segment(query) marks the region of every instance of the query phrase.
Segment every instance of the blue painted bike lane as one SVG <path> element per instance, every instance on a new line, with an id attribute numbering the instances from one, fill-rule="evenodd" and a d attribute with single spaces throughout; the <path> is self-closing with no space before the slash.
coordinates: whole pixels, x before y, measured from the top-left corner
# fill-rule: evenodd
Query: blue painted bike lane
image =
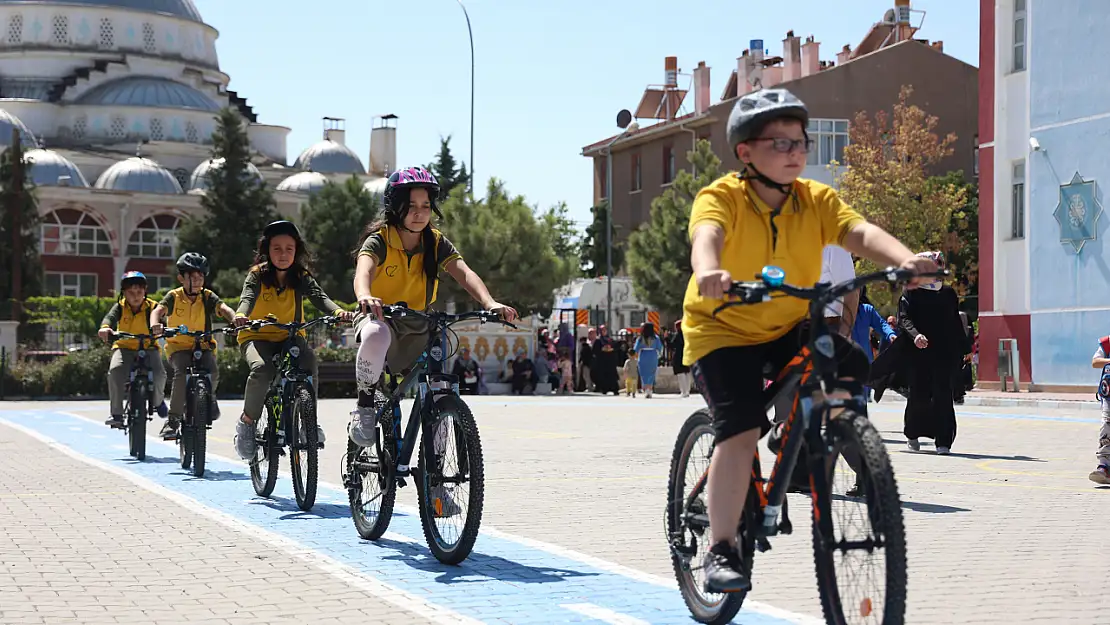
<path id="1" fill-rule="evenodd" d="M 44 411 L 0 411 L 0 419 L 43 435 L 82 456 L 124 470 L 246 524 L 281 536 L 383 583 L 396 587 L 429 603 L 478 621 L 522 623 L 615 623 L 625 625 L 693 622 L 673 582 L 579 558 L 497 532 L 483 532 L 472 555 L 459 566 L 442 566 L 427 550 L 418 516 L 404 509 L 396 510 L 387 534 L 376 543 L 359 539 L 351 521 L 346 492 L 321 484 L 315 508 L 306 513 L 297 509 L 285 464 L 273 499 L 255 497 L 246 465 L 208 456 L 205 478 L 199 480 L 180 468 L 176 445 L 148 438 L 146 461 L 141 463 L 128 456 L 125 436 L 73 414 Z M 811 623 L 817 620 L 749 601 L 734 623 L 757 625 Z M 321 467 L 329 474 L 333 467 Z"/>

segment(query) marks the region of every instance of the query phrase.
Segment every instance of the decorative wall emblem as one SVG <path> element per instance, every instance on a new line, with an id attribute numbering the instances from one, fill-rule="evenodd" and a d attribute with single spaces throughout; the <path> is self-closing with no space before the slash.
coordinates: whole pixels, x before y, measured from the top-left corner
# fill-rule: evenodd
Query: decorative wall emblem
<path id="1" fill-rule="evenodd" d="M 1097 237 L 1097 223 L 1103 209 L 1098 198 L 1097 181 L 1085 181 L 1077 171 L 1069 183 L 1061 186 L 1059 203 L 1054 212 L 1054 216 L 1060 226 L 1060 242 L 1071 243 L 1077 254 L 1080 253 L 1086 241 L 1094 241 Z"/>

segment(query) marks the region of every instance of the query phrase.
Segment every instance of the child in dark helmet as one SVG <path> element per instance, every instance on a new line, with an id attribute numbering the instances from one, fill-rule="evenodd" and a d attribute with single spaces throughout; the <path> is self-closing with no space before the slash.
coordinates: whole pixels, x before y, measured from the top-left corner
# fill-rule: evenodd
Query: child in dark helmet
<path id="1" fill-rule="evenodd" d="M 362 313 L 371 313 L 359 321 L 357 327 L 359 348 L 356 359 L 356 379 L 359 390 L 358 409 L 353 412 L 349 431 L 351 440 L 362 447 L 372 444 L 375 423 L 372 405 L 373 392 L 388 362 L 392 372 L 400 372 L 411 367 L 419 357 L 427 341 L 429 329 L 424 321 L 417 318 L 383 319 L 382 306 L 404 304 L 414 310 L 427 310 L 437 298 L 439 271 L 445 271 L 469 293 L 484 309 L 496 312 L 510 322 L 517 317 L 516 310 L 493 299 L 480 277 L 469 268 L 456 248 L 432 223 L 432 214 L 442 217 L 437 204 L 440 188 L 435 176 L 420 166 L 395 171 L 389 178 L 383 196 L 383 218 L 368 225 L 363 233 L 361 246 L 356 252 L 355 292 Z M 445 504 L 446 516 L 452 516 L 453 504 Z M 451 502 L 447 494 L 440 494 L 442 501 Z"/>
<path id="2" fill-rule="evenodd" d="M 725 175 L 699 192 L 693 205 L 689 225 L 692 247 L 691 262 L 694 273 L 688 284 L 683 309 L 684 363 L 693 366 L 694 376 L 706 398 L 714 423 L 716 442 L 708 477 L 708 509 L 711 538 L 704 562 L 708 592 L 744 591 L 752 587 L 736 548 L 736 534 L 750 482 L 750 469 L 759 438 L 770 429 L 763 403 L 763 383 L 765 366 L 776 376 L 804 345 L 808 303 L 797 298 L 783 297 L 756 305 L 732 307 L 714 315 L 734 279 L 749 280 L 768 264 L 783 267 L 788 283 L 814 285 L 821 277 L 823 247 L 833 244 L 885 265 L 900 266 L 918 272 L 936 272 L 933 261 L 915 256 L 910 250 L 847 206 L 830 186 L 801 178 L 812 143 L 807 134 L 808 112 L 804 104 L 785 89 L 768 89 L 740 96 L 728 120 L 728 140 L 742 172 Z M 841 379 L 836 397 L 862 396 L 862 383 L 868 371 L 868 358 L 845 337 L 834 335 Z"/>
<path id="3" fill-rule="evenodd" d="M 235 312 L 221 300 L 219 296 L 203 286 L 209 271 L 209 261 L 202 255 L 195 252 L 186 252 L 177 261 L 178 281 L 183 286 L 169 291 L 150 315 L 151 334 L 160 335 L 164 328 L 163 319 L 172 328 L 185 326 L 188 331 L 211 330 L 213 318 L 218 315 L 230 322 L 234 322 Z M 173 373 L 172 387 L 168 418 L 161 432 L 163 438 L 171 438 L 175 436 L 185 408 L 186 369 L 191 365 L 194 338 L 186 336 L 174 336 L 166 340 L 166 356 Z M 219 374 L 215 354 L 216 345 L 214 341 L 201 342 L 202 354 L 201 364 L 209 371 L 213 394 L 218 388 Z M 211 418 L 219 418 L 218 404 L 213 396 Z"/>
<path id="4" fill-rule="evenodd" d="M 307 297 L 317 310 L 349 320 L 354 315 L 339 308 L 322 289 L 309 270 L 309 252 L 295 223 L 282 220 L 266 225 L 259 242 L 254 265 L 248 272 L 235 318 L 235 326 L 246 326 L 253 320 L 261 320 L 272 314 L 279 324 L 304 321 L 302 300 Z M 236 428 L 235 445 L 238 455 L 244 459 L 253 458 L 256 450 L 256 424 L 261 417 L 267 390 L 276 373 L 272 360 L 288 336 L 287 332 L 275 327 L 264 327 L 256 331 L 243 328 L 238 334 L 238 342 L 251 371 L 244 391 L 244 409 Z M 314 379 L 318 379 L 315 354 L 301 335 L 297 339 L 300 352 L 299 360 L 302 367 L 310 371 Z M 325 443 L 324 433 L 318 424 L 318 443 Z"/>
<path id="5" fill-rule="evenodd" d="M 129 271 L 122 276 L 117 301 L 103 318 L 98 335 L 106 343 L 115 331 L 138 335 L 151 334 L 148 323 L 151 310 L 156 306 L 156 302 L 147 296 L 147 279 L 143 273 L 136 271 Z M 110 418 L 104 423 L 114 428 L 124 428 L 123 414 L 125 391 L 133 363 L 138 354 L 139 339 L 121 338 L 113 343 L 113 351 L 108 372 L 110 407 Z M 146 364 L 153 375 L 152 399 L 160 416 L 166 417 L 166 408 L 163 397 L 166 379 L 166 374 L 159 346 L 149 341 L 146 346 Z"/>

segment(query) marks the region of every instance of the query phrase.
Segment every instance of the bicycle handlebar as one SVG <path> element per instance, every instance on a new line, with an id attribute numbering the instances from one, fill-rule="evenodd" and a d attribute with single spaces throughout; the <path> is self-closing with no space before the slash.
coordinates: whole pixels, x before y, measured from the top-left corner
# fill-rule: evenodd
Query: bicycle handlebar
<path id="1" fill-rule="evenodd" d="M 893 267 L 888 267 L 883 270 L 857 276 L 849 280 L 835 284 L 825 283 L 818 283 L 812 287 L 800 287 L 785 283 L 785 273 L 781 268 L 773 266 L 765 266 L 755 282 L 733 282 L 727 293 L 740 299 L 726 302 L 714 310 L 714 315 L 732 306 L 755 304 L 771 300 L 774 292 L 809 301 L 812 311 L 820 311 L 837 299 L 869 283 L 883 281 L 893 284 L 905 282 L 921 277 L 946 277 L 951 274 L 948 270 L 926 273 L 917 273 L 910 270 Z"/>
<path id="2" fill-rule="evenodd" d="M 388 305 L 382 307 L 383 316 L 389 318 L 398 318 L 413 315 L 423 319 L 433 324 L 448 326 L 464 321 L 476 319 L 483 323 L 498 323 L 516 329 L 516 325 L 501 318 L 500 314 L 496 312 L 485 310 L 472 311 L 456 314 L 434 311 L 427 313 L 409 308 L 403 305 Z"/>
<path id="3" fill-rule="evenodd" d="M 182 325 L 175 328 L 164 328 L 162 335 L 166 338 L 171 338 L 175 336 L 184 336 L 203 339 L 208 338 L 220 333 L 231 334 L 237 332 L 239 328 L 229 326 L 219 329 L 190 331 L 186 326 Z"/>
<path id="4" fill-rule="evenodd" d="M 299 322 L 281 323 L 274 320 L 260 319 L 256 320 L 252 320 L 245 326 L 235 329 L 240 330 L 246 328 L 252 331 L 257 331 L 265 327 L 275 327 L 292 332 L 297 332 L 308 328 L 320 323 L 330 324 L 329 325 L 341 323 L 343 320 L 333 316 L 322 316 L 310 321 L 304 322 Z"/>

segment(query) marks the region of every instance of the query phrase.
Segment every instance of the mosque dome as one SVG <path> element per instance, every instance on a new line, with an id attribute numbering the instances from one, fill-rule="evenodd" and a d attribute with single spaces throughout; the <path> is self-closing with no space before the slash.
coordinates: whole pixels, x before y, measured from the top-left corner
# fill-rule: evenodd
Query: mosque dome
<path id="1" fill-rule="evenodd" d="M 163 194 L 183 194 L 181 186 L 172 173 L 151 159 L 140 157 L 132 157 L 116 163 L 103 172 L 94 185 L 96 189 Z"/>

